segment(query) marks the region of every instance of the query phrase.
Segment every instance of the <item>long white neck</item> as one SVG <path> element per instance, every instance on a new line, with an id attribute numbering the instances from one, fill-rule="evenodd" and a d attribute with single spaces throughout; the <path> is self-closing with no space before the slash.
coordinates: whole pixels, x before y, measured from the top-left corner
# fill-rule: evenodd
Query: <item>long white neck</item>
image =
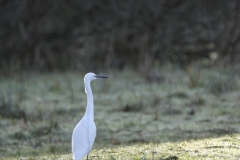
<path id="1" fill-rule="evenodd" d="M 85 85 L 85 89 L 87 96 L 87 105 L 86 112 L 85 114 L 93 118 L 94 118 L 94 109 L 93 96 L 90 84 L 90 82 L 86 82 L 84 83 Z"/>

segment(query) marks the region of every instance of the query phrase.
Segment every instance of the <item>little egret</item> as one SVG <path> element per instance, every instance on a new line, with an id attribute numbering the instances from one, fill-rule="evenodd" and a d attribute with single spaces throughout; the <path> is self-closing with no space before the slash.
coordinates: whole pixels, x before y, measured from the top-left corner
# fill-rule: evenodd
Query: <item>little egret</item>
<path id="1" fill-rule="evenodd" d="M 78 124 L 76 126 L 73 131 L 72 138 L 72 149 L 73 159 L 76 160 L 81 160 L 86 154 L 88 160 L 88 154 L 91 150 L 96 136 L 96 126 L 94 120 L 94 107 L 92 91 L 91 89 L 90 82 L 95 79 L 102 78 L 107 78 L 109 77 L 101 76 L 97 75 L 93 73 L 87 73 L 84 78 L 85 91 L 87 95 L 87 106 L 85 114 Z"/>

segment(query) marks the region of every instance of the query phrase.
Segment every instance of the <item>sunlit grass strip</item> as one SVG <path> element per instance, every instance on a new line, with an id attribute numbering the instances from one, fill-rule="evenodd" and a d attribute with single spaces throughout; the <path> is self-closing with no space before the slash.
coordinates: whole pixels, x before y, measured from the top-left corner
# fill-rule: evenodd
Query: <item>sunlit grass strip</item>
<path id="1" fill-rule="evenodd" d="M 216 159 L 235 159 L 240 158 L 240 135 L 234 135 L 232 136 L 226 136 L 219 138 L 212 138 L 194 141 L 187 141 L 175 143 L 152 144 L 136 145 L 124 147 L 125 146 L 117 147 L 117 148 L 94 151 L 94 153 L 97 152 L 98 154 L 103 156 L 102 159 L 106 159 L 110 157 L 121 160 L 132 159 L 161 159 L 172 158 L 176 157 L 180 159 L 209 159 L 207 158 Z"/>
<path id="2" fill-rule="evenodd" d="M 90 159 L 97 160 L 147 160 L 175 159 L 218 159 L 225 159 L 223 160 L 230 159 L 240 159 L 240 134 L 236 134 L 232 135 L 216 138 L 210 138 L 198 140 L 185 141 L 181 142 L 171 143 L 164 143 L 156 144 L 152 143 L 148 144 L 138 144 L 126 146 L 122 146 L 110 148 L 105 148 L 98 150 L 93 150 L 90 154 Z M 20 157 L 17 159 L 26 160 L 50 160 L 54 159 L 63 160 L 69 160 L 73 157 L 70 153 L 69 155 L 49 156 L 42 156 L 34 158 L 32 157 L 26 158 Z"/>

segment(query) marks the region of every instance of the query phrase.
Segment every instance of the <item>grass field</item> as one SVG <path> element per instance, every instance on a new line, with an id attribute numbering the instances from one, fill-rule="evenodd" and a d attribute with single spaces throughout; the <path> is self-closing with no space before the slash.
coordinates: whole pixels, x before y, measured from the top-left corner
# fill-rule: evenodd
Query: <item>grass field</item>
<path id="1" fill-rule="evenodd" d="M 195 65 L 181 69 L 172 65 L 161 67 L 155 67 L 152 71 L 152 75 L 141 74 L 130 69 L 122 71 L 108 71 L 100 74 L 110 76 L 107 80 L 92 81 L 92 87 L 95 101 L 95 120 L 97 127 L 97 135 L 93 150 L 90 155 L 91 159 L 177 159 L 240 159 L 240 90 L 240 66 L 228 67 Z M 54 73 L 44 74 L 28 73 L 14 74 L 8 77 L 0 76 L 0 130 L 0 158 L 8 159 L 71 159 L 71 134 L 74 127 L 84 114 L 86 103 L 86 95 L 84 91 L 83 81 L 84 73 L 69 72 L 67 73 Z"/>

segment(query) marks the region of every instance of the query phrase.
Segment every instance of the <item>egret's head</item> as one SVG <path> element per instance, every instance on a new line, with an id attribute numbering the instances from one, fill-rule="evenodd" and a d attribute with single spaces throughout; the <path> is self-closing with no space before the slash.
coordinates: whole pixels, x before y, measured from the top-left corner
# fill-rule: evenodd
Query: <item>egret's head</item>
<path id="1" fill-rule="evenodd" d="M 91 73 L 87 73 L 84 78 L 84 79 L 85 84 L 86 82 L 90 82 L 95 79 L 104 78 L 109 78 L 105 76 L 100 76 L 90 72 Z"/>

